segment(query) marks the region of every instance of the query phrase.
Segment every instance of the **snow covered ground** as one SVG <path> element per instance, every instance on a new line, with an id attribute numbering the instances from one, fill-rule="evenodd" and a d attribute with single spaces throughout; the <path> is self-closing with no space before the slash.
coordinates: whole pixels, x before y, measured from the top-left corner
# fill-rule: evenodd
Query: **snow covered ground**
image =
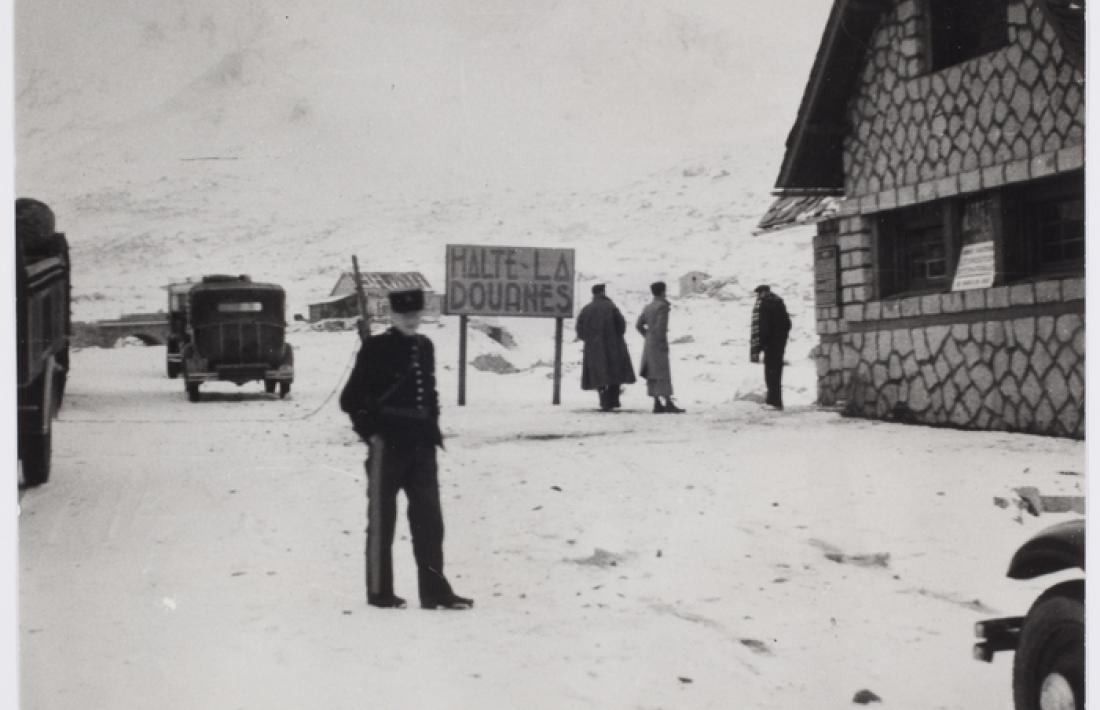
<path id="1" fill-rule="evenodd" d="M 510 355 L 522 371 L 508 376 L 470 370 L 468 407 L 456 407 L 456 324 L 449 319 L 424 331 L 437 342 L 447 450 L 440 457 L 449 574 L 457 589 L 478 602 L 473 612 L 380 611 L 365 606 L 363 586 L 364 452 L 334 400 L 357 344 L 353 333 L 293 332 L 299 376 L 288 399 L 280 401 L 254 385 L 208 385 L 202 403 L 188 403 L 179 382 L 164 377 L 162 347 L 77 351 L 69 395 L 56 430 L 54 478 L 22 498 L 20 557 L 23 708 L 421 708 L 842 708 L 863 688 L 880 695 L 886 708 L 1000 710 L 1010 704 L 1010 655 L 987 665 L 969 659 L 974 620 L 1023 612 L 1049 580 L 1014 583 L 1003 576 L 1014 547 L 1059 516 L 1031 517 L 993 503 L 1019 485 L 1036 485 L 1046 493 L 1081 492 L 1084 448 L 1080 442 L 996 433 L 971 433 L 852 420 L 811 407 L 812 366 L 796 358 L 789 369 L 786 413 L 759 409 L 761 371 L 745 363 L 744 343 L 722 347 L 696 331 L 696 342 L 673 345 L 673 371 L 685 415 L 652 415 L 640 386 L 628 388 L 621 414 L 596 413 L 594 395 L 578 390 L 579 346 L 567 342 L 563 405 L 552 407 L 549 371 L 473 332 L 470 352 Z M 729 303 L 687 298 L 674 306 L 673 337 L 725 317 Z M 404 519 L 395 546 L 398 591 L 415 599 L 415 577 Z M 553 354 L 549 321 L 544 340 L 527 348 Z"/>

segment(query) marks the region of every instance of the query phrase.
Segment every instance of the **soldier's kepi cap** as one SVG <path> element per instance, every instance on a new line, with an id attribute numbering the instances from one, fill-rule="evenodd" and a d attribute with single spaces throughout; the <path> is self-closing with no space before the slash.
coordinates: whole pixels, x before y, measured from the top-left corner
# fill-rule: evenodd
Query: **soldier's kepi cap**
<path id="1" fill-rule="evenodd" d="M 388 298 L 392 311 L 398 313 L 406 313 L 420 311 L 424 309 L 424 293 L 422 289 L 409 289 L 411 290 L 392 291 L 388 293 Z"/>
<path id="2" fill-rule="evenodd" d="M 757 286 L 754 290 L 758 294 L 770 291 L 770 285 L 762 284 Z"/>

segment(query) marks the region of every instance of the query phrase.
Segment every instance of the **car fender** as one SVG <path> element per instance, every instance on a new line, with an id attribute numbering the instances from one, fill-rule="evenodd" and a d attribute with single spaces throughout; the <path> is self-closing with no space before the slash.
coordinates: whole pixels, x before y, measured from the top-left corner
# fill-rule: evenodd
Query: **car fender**
<path id="1" fill-rule="evenodd" d="M 1062 570 L 1076 568 L 1085 569 L 1085 528 L 1083 518 L 1060 523 L 1045 529 L 1033 537 L 1017 550 L 1009 565 L 1007 576 L 1013 579 L 1030 579 Z"/>

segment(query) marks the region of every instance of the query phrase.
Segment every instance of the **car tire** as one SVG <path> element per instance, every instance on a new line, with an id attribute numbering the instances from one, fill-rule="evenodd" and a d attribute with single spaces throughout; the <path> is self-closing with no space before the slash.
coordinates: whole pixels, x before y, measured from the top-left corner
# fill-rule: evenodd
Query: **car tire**
<path id="1" fill-rule="evenodd" d="M 287 381 L 279 381 L 279 395 L 280 399 L 285 398 L 290 391 L 291 387 L 291 382 Z"/>
<path id="2" fill-rule="evenodd" d="M 190 402 L 199 402 L 200 398 L 199 383 L 195 382 L 196 383 L 187 383 L 186 386 L 187 395 Z"/>
<path id="3" fill-rule="evenodd" d="M 1055 586 L 1040 596 L 1032 606 L 1025 618 L 1013 664 L 1013 690 L 1015 710 L 1084 710 L 1084 685 L 1084 581 L 1077 580 Z"/>

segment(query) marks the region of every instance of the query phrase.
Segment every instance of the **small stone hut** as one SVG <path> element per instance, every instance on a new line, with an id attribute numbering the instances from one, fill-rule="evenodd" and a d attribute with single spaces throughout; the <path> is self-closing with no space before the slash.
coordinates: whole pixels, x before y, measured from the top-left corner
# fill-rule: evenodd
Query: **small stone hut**
<path id="1" fill-rule="evenodd" d="M 776 188 L 777 200 L 759 227 L 772 230 L 793 222 L 791 214 L 814 216 L 813 201 L 838 200 L 835 211 L 821 211 L 814 241 L 818 403 L 843 406 L 849 414 L 974 429 L 998 429 L 1083 438 L 1085 385 L 1084 280 L 1084 1 L 1067 0 L 837 0 L 832 9 L 787 146 Z"/>
<path id="2" fill-rule="evenodd" d="M 377 320 L 389 320 L 388 292 L 396 290 L 421 289 L 425 291 L 425 318 L 429 320 L 438 319 L 441 308 L 440 298 L 433 290 L 427 279 L 419 272 L 364 272 L 360 274 L 370 317 Z M 358 310 L 354 272 L 343 272 L 326 299 L 309 305 L 309 320 L 313 322 L 328 318 L 347 318 L 359 316 Z"/>
<path id="3" fill-rule="evenodd" d="M 700 293 L 704 290 L 704 282 L 711 277 L 709 274 L 699 271 L 691 271 L 679 277 L 679 294 L 681 297 L 690 295 Z"/>

